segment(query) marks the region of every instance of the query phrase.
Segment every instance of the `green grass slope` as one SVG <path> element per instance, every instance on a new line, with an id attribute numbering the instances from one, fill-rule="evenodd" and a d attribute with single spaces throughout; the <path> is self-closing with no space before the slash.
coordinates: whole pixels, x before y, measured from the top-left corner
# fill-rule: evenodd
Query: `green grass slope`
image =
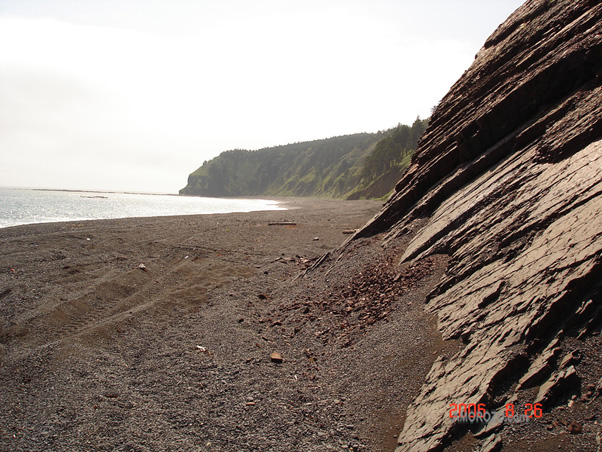
<path id="1" fill-rule="evenodd" d="M 240 150 L 227 151 L 205 163 L 189 176 L 187 186 L 181 190 L 180 194 L 216 197 L 247 196 L 305 196 L 341 198 L 382 197 L 392 190 L 398 178 L 408 164 L 419 137 L 426 127 L 427 121 L 418 120 L 411 126 L 400 125 L 395 128 L 375 133 L 361 133 L 261 149 L 256 151 Z"/>

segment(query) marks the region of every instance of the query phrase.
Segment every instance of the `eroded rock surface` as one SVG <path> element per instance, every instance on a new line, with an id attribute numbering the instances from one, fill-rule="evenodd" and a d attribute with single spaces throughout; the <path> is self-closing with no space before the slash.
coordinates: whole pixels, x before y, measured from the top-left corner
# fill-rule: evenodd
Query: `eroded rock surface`
<path id="1" fill-rule="evenodd" d="M 461 339 L 466 347 L 449 360 L 436 360 L 421 391 L 409 409 L 397 452 L 438 450 L 464 428 L 447 415 L 450 403 L 483 403 L 495 409 L 508 400 L 517 382 L 547 376 L 539 375 L 553 355 L 554 341 L 563 329 L 577 330 L 591 326 L 600 315 L 602 278 L 602 5 L 599 1 L 575 0 L 528 0 L 487 41 L 470 68 L 439 104 L 412 164 L 380 214 L 355 235 L 356 239 L 387 231 L 389 240 L 419 229 L 401 257 L 401 262 L 419 261 L 435 254 L 450 255 L 448 271 L 429 297 L 426 309 L 437 314 L 442 337 Z"/>

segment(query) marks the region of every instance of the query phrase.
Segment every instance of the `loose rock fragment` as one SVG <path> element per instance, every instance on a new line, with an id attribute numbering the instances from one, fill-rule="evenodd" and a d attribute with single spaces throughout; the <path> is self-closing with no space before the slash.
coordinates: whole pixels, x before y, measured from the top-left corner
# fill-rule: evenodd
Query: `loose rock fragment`
<path id="1" fill-rule="evenodd" d="M 283 359 L 280 353 L 276 352 L 274 352 L 270 354 L 270 359 L 272 362 L 277 363 L 279 364 L 283 362 Z"/>
<path id="2" fill-rule="evenodd" d="M 568 430 L 571 434 L 578 434 L 582 433 L 582 424 L 578 422 L 574 421 L 569 425 Z"/>

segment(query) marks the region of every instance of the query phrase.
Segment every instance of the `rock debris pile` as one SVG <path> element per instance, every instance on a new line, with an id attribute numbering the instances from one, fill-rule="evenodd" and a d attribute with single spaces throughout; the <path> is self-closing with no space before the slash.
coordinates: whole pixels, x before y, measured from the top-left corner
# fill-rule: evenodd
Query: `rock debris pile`
<path id="1" fill-rule="evenodd" d="M 399 308 L 397 304 L 398 300 L 424 278 L 432 273 L 434 265 L 432 258 L 427 258 L 419 262 L 407 264 L 401 267 L 397 266 L 395 250 L 389 250 L 379 261 L 378 265 L 367 266 L 345 285 L 333 285 L 328 292 L 323 292 L 304 301 L 295 303 L 280 309 L 291 313 L 287 316 L 293 319 L 303 318 L 318 325 L 315 335 L 323 340 L 324 344 L 334 342 L 345 347 L 352 345 L 365 328 L 381 320 L 385 320 L 392 311 Z"/>

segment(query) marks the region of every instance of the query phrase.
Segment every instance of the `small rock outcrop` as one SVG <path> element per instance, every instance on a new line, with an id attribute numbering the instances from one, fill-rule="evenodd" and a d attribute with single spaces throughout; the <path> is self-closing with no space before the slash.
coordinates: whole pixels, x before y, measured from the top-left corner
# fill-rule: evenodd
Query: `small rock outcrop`
<path id="1" fill-rule="evenodd" d="M 384 241 L 410 234 L 414 234 L 400 261 L 418 261 L 440 253 L 450 257 L 446 274 L 430 295 L 425 308 L 438 316 L 438 327 L 444 338 L 462 340 L 465 347 L 452 358 L 436 360 L 419 395 L 408 409 L 397 452 L 441 450 L 451 438 L 461 436 L 463 427 L 448 415 L 450 403 L 483 403 L 495 410 L 510 400 L 519 381 L 521 386 L 548 385 L 553 388 L 558 381 L 577 381 L 579 370 L 572 366 L 553 371 L 562 358 L 555 342 L 566 334 L 583 337 L 600 322 L 602 311 L 602 4 L 597 0 L 528 0 L 486 41 L 472 65 L 439 104 L 409 168 L 381 212 L 350 240 L 386 233 Z M 491 437 L 486 440 L 496 449 L 499 439 Z"/>

